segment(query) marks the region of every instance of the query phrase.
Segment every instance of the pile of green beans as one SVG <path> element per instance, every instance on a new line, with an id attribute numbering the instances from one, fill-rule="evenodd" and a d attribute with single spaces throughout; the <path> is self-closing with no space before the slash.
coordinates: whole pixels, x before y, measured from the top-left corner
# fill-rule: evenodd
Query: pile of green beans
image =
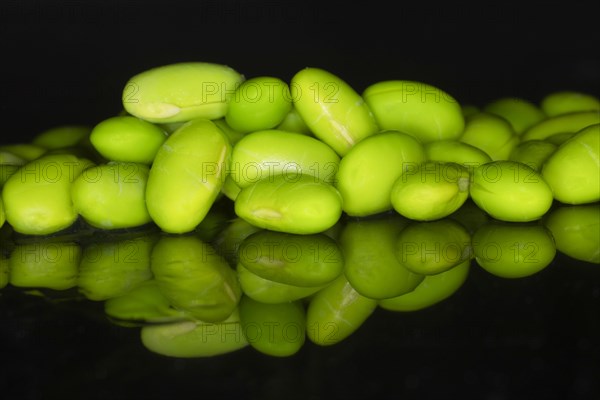
<path id="1" fill-rule="evenodd" d="M 264 353 L 281 356 L 295 354 L 307 337 L 317 344 L 335 344 L 352 333 L 378 307 L 406 312 L 434 304 L 459 289 L 473 260 L 490 273 L 507 278 L 527 277 L 549 265 L 557 250 L 598 264 L 598 245 L 584 236 L 597 228 L 600 193 L 600 99 L 590 94 L 574 91 L 552 92 L 536 103 L 520 98 L 500 98 L 483 105 L 463 104 L 442 89 L 423 82 L 401 79 L 375 82 L 360 92 L 339 76 L 318 67 L 305 67 L 288 81 L 272 76 L 247 77 L 230 66 L 205 62 L 188 62 L 155 67 L 131 77 L 124 85 L 121 99 L 122 111 L 91 126 L 67 125 L 52 127 L 27 142 L 0 145 L 0 233 L 27 243 L 2 250 L 0 284 L 61 290 L 76 287 L 91 300 L 105 300 L 107 313 L 115 318 L 170 323 L 142 328 L 142 342 L 159 353 L 175 356 L 209 356 L 251 345 Z M 77 239 L 57 243 L 52 238 L 91 232 L 118 233 L 155 228 L 157 235 L 135 239 L 135 251 L 142 261 L 130 263 L 111 258 L 118 244 L 100 242 L 81 247 Z M 54 244 L 48 256 L 34 258 L 36 241 Z M 290 331 L 256 332 L 274 321 Z M 239 338 L 231 343 L 218 339 L 229 331 Z M 575 228 L 564 221 L 576 219 Z M 66 265 L 60 255 L 70 254 Z"/>

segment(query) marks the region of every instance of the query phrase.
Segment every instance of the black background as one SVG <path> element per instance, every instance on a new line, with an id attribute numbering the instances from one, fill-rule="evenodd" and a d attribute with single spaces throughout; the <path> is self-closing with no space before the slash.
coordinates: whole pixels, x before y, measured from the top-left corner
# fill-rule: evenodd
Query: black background
<path id="1" fill-rule="evenodd" d="M 420 80 L 441 87 L 463 103 L 482 104 L 501 96 L 514 96 L 536 101 L 553 90 L 572 89 L 600 95 L 600 68 L 598 20 L 589 2 L 521 2 L 515 5 L 502 2 L 472 4 L 403 3 L 387 6 L 374 2 L 201 1 L 192 3 L 141 1 L 8 1 L 0 4 L 0 102 L 2 142 L 24 142 L 51 126 L 69 123 L 94 124 L 121 111 L 121 92 L 128 77 L 149 68 L 178 61 L 207 61 L 228 64 L 246 76 L 271 75 L 286 79 L 305 66 L 319 66 L 336 74 L 360 91 L 373 82 L 386 79 Z M 177 360 L 151 354 L 142 347 L 137 330 L 109 325 L 101 314 L 68 302 L 56 304 L 4 288 L 0 297 L 0 395 L 12 399 L 139 399 L 187 397 L 325 399 L 348 398 L 467 398 L 493 400 L 516 399 L 591 399 L 600 393 L 599 311 L 600 285 L 597 266 L 574 262 L 560 254 L 551 266 L 531 278 L 505 281 L 474 267 L 465 287 L 442 304 L 412 315 L 378 312 L 348 340 L 326 349 L 309 344 L 295 357 L 279 359 L 261 355 L 249 349 L 213 359 Z"/>

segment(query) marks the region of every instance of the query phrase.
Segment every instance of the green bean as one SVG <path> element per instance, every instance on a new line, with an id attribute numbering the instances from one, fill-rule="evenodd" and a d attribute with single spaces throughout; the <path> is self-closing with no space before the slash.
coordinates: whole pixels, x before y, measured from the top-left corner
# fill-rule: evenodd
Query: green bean
<path id="1" fill-rule="evenodd" d="M 263 179 L 243 189 L 236 198 L 234 207 L 236 215 L 258 227 L 275 231 L 302 234 L 310 234 L 322 232 L 332 227 L 338 221 L 342 214 L 342 200 L 338 191 L 332 186 L 312 176 L 301 174 L 290 177 L 286 174 Z"/>
<path id="2" fill-rule="evenodd" d="M 164 231 L 170 233 L 183 233 L 192 231 L 204 218 L 215 201 L 220 192 L 228 165 L 231 148 L 229 141 L 219 128 L 211 121 L 204 119 L 197 119 L 185 124 L 170 136 L 166 140 L 158 151 L 149 173 L 146 191 L 146 202 L 148 211 L 153 221 Z"/>
<path id="3" fill-rule="evenodd" d="M 78 215 L 73 205 L 70 192 L 73 181 L 78 177 L 85 168 L 92 164 L 87 160 L 77 158 L 71 154 L 42 156 L 20 167 L 18 171 L 11 175 L 3 187 L 2 193 L 7 221 L 17 232 L 25 234 L 42 235 L 54 233 L 67 228 L 75 222 Z"/>
<path id="4" fill-rule="evenodd" d="M 545 112 L 535 104 L 527 100 L 521 98 L 503 97 L 494 100 L 488 103 L 484 106 L 483 111 L 505 118 L 511 125 L 517 135 L 520 135 L 529 128 L 543 120 L 547 117 Z"/>
<path id="5" fill-rule="evenodd" d="M 157 152 L 168 136 L 165 131 L 156 125 L 135 117 L 129 116 L 117 116 L 103 120 L 92 128 L 90 135 L 90 140 L 95 149 L 105 158 L 113 161 L 151 164 Z"/>
<path id="6" fill-rule="evenodd" d="M 31 144 L 48 149 L 55 149 L 75 146 L 79 144 L 87 138 L 91 131 L 91 127 L 84 125 L 61 125 L 46 130 L 38 134 L 31 140 Z"/>
<path id="7" fill-rule="evenodd" d="M 534 140 L 543 140 L 557 134 L 565 134 L 577 132 L 588 126 L 600 123 L 600 112 L 596 111 L 578 111 L 565 114 L 561 114 L 551 117 L 545 119 L 527 129 L 521 136 L 521 141 Z"/>
<path id="8" fill-rule="evenodd" d="M 549 186 L 539 173 L 530 167 L 519 162 L 505 160 L 487 163 L 475 168 L 470 187 L 470 196 L 475 204 L 495 219 L 511 222 L 526 222 L 540 219 L 550 208 L 553 202 L 553 194 Z"/>
<path id="9" fill-rule="evenodd" d="M 237 131 L 244 133 L 274 128 L 279 125 L 290 111 L 292 107 L 292 100 L 289 85 L 279 78 L 267 76 L 260 76 L 245 80 L 239 85 L 235 91 L 233 96 L 229 99 L 227 111 L 225 117 L 227 124 Z"/>
<path id="10" fill-rule="evenodd" d="M 466 119 L 465 127 L 459 139 L 462 142 L 471 145 L 480 149 L 490 156 L 493 161 L 500 160 L 506 160 L 515 146 L 519 143 L 519 137 L 516 133 L 511 124 L 504 118 L 494 114 L 485 112 L 481 112 L 470 116 Z"/>
<path id="11" fill-rule="evenodd" d="M 390 196 L 395 181 L 411 166 L 423 162 L 425 158 L 423 147 L 419 141 L 410 135 L 396 131 L 384 131 L 371 136 L 358 143 L 344 156 L 340 162 L 336 177 L 336 186 L 342 196 L 344 212 L 351 216 L 366 216 L 392 210 L 392 202 Z"/>
<path id="12" fill-rule="evenodd" d="M 9 144 L 0 146 L 0 151 L 9 152 L 22 159 L 27 161 L 31 161 L 36 159 L 42 156 L 48 150 L 41 146 L 36 145 L 29 143 L 17 143 L 15 144 Z"/>
<path id="13" fill-rule="evenodd" d="M 290 83 L 293 105 L 303 120 L 315 136 L 333 148 L 340 156 L 344 156 L 355 144 L 379 131 L 374 115 L 360 95 L 347 83 L 339 77 L 321 68 L 307 67 L 295 73 Z"/>
<path id="14" fill-rule="evenodd" d="M 550 93 L 544 96 L 540 102 L 540 106 L 545 113 L 550 117 L 575 112 L 596 110 L 594 111 L 600 111 L 600 99 L 597 97 L 590 94 L 577 91 L 567 90 Z"/>
<path id="15" fill-rule="evenodd" d="M 85 169 L 74 181 L 71 188 L 71 197 L 74 209 L 89 224 L 100 229 L 120 229 L 141 226 L 152 222 L 146 206 L 145 194 L 148 180 L 149 168 L 144 164 L 125 162 L 111 162 Z"/>
<path id="16" fill-rule="evenodd" d="M 479 148 L 457 140 L 441 140 L 430 142 L 424 145 L 425 156 L 428 161 L 447 162 L 452 162 L 462 165 L 470 170 L 479 165 L 492 161 L 489 155 L 484 151 Z"/>
<path id="17" fill-rule="evenodd" d="M 133 116 L 155 123 L 167 123 L 187 121 L 199 118 L 212 120 L 224 117 L 227 111 L 229 101 L 235 90 L 244 80 L 244 76 L 226 65 L 202 62 L 183 62 L 156 67 L 142 72 L 130 78 L 123 89 L 122 102 L 126 111 Z"/>
<path id="18" fill-rule="evenodd" d="M 552 190 L 554 198 L 562 203 L 573 204 L 583 204 L 595 202 L 600 200 L 600 124 L 595 124 L 578 131 L 574 136 L 559 146 L 557 150 L 547 158 L 540 173 Z"/>
<path id="19" fill-rule="evenodd" d="M 518 144 L 511 153 L 508 160 L 520 162 L 532 168 L 538 172 L 540 172 L 544 163 L 556 150 L 558 146 L 550 142 L 543 140 L 529 140 Z"/>
<path id="20" fill-rule="evenodd" d="M 424 143 L 432 141 L 447 139 L 458 139 L 464 128 L 464 119 L 461 106 L 453 96 L 437 87 L 421 82 L 405 80 L 380 81 L 367 87 L 363 92 L 362 96 L 372 111 L 380 128 L 384 130 L 397 130 L 414 136 Z"/>
<path id="21" fill-rule="evenodd" d="M 469 196 L 469 172 L 467 168 L 457 163 L 449 163 L 429 161 L 406 166 L 406 170 L 394 183 L 391 190 L 390 199 L 393 208 L 400 214 L 410 219 L 422 221 L 430 221 L 446 217 L 459 209 Z"/>
<path id="22" fill-rule="evenodd" d="M 288 113 L 284 118 L 279 125 L 276 126 L 276 129 L 284 131 L 294 132 L 303 134 L 311 136 L 314 136 L 310 129 L 299 114 L 296 108 L 292 106 L 292 107 Z"/>

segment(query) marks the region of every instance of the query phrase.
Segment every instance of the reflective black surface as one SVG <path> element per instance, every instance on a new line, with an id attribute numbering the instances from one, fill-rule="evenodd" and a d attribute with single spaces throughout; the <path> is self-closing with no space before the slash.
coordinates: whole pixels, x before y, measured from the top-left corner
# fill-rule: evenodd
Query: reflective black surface
<path id="1" fill-rule="evenodd" d="M 131 1 L 81 2 L 5 1 L 0 6 L 2 142 L 23 142 L 49 127 L 66 123 L 94 124 L 121 111 L 121 90 L 128 77 L 150 67 L 186 60 L 214 61 L 231 65 L 248 76 L 274 75 L 286 80 L 304 66 L 318 66 L 333 71 L 360 90 L 379 79 L 416 79 L 439 86 L 465 103 L 481 104 L 505 95 L 537 100 L 553 90 L 574 89 L 600 95 L 597 17 L 591 10 L 592 2 L 551 4 L 536 1 L 530 4 L 482 3 L 477 9 L 461 4 L 401 4 L 399 11 L 375 3 L 305 2 L 281 6 L 276 2 L 206 1 L 189 4 Z M 333 346 L 323 347 L 308 343 L 293 357 L 277 358 L 258 353 L 250 347 L 218 357 L 203 359 L 175 359 L 151 353 L 140 343 L 139 329 L 115 325 L 106 319 L 101 302 L 76 300 L 77 292 L 47 292 L 44 298 L 10 286 L 0 289 L 0 397 L 7 399 L 165 399 L 185 397 L 323 399 L 403 398 L 436 399 L 591 399 L 600 396 L 600 273 L 597 265 L 574 260 L 559 252 L 550 266 L 532 276 L 514 280 L 495 277 L 474 264 L 464 285 L 450 299 L 418 312 L 396 313 L 378 309 L 352 336 Z"/>

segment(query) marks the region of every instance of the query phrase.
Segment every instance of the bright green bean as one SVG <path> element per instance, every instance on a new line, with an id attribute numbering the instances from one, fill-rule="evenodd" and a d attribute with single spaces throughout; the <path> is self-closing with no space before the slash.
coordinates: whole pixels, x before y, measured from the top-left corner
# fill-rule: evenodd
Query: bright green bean
<path id="1" fill-rule="evenodd" d="M 550 118 L 558 115 L 572 113 L 572 112 L 589 111 L 595 110 L 600 112 L 600 99 L 597 97 L 587 93 L 569 90 L 551 92 L 543 97 L 539 104 L 541 108 Z"/>
<path id="2" fill-rule="evenodd" d="M 71 197 L 75 211 L 84 218 L 86 222 L 95 227 L 102 229 L 120 229 L 141 226 L 152 222 L 146 206 L 145 196 L 149 172 L 149 168 L 145 164 L 125 162 L 111 162 L 85 169 L 75 180 L 71 187 Z"/>
<path id="3" fill-rule="evenodd" d="M 241 190 L 235 201 L 235 214 L 258 227 L 275 231 L 302 234 L 310 234 L 322 232 L 332 227 L 338 221 L 342 214 L 342 199 L 338 191 L 332 186 L 312 176 L 301 174 L 291 177 L 286 174 L 264 179 Z"/>
<path id="4" fill-rule="evenodd" d="M 504 118 L 494 114 L 485 112 L 481 112 L 470 116 L 466 119 L 465 127 L 459 139 L 462 142 L 471 145 L 480 149 L 490 156 L 491 160 L 506 160 L 515 146 L 519 143 L 519 137 L 516 133 L 511 124 Z"/>
<path id="5" fill-rule="evenodd" d="M 215 201 L 220 192 L 229 163 L 231 147 L 228 139 L 214 123 L 205 119 L 196 119 L 184 125 L 167 138 L 157 153 L 149 173 L 146 191 L 147 209 L 154 222 L 163 230 L 170 233 L 183 233 L 192 231 L 204 218 Z"/>
<path id="6" fill-rule="evenodd" d="M 424 150 L 422 144 L 412 136 L 398 131 L 385 131 L 371 136 L 358 143 L 344 156 L 340 162 L 336 178 L 336 186 L 342 196 L 344 212 L 352 216 L 365 216 L 372 215 L 393 209 L 390 197 L 394 183 L 409 167 L 418 164 L 425 160 Z"/>
<path id="7" fill-rule="evenodd" d="M 502 97 L 488 103 L 484 106 L 483 111 L 497 115 L 504 118 L 510 123 L 517 135 L 521 135 L 527 129 L 545 119 L 546 115 L 542 109 L 535 104 L 527 100 L 520 98 L 506 97 Z"/>
<path id="8" fill-rule="evenodd" d="M 600 200 L 600 123 L 585 128 L 578 132 L 571 138 L 559 146 L 555 152 L 548 157 L 541 170 L 541 174 L 552 190 L 554 198 L 562 203 L 575 204 L 583 204 L 595 202 Z"/>
<path id="9" fill-rule="evenodd" d="M 452 162 L 462 165 L 470 170 L 479 165 L 492 161 L 491 157 L 484 151 L 479 148 L 457 140 L 441 140 L 430 142 L 424 145 L 425 156 L 428 161 L 447 162 Z"/>
<path id="10" fill-rule="evenodd" d="M 233 96 L 229 98 L 228 107 L 225 117 L 226 123 L 235 130 L 244 133 L 274 128 L 279 125 L 290 111 L 292 107 L 292 100 L 289 85 L 279 78 L 267 76 L 261 76 L 245 80 L 236 89 Z"/>
<path id="11" fill-rule="evenodd" d="M 199 118 L 203 118 L 211 120 L 224 117 L 228 107 L 228 101 L 236 89 L 244 80 L 244 76 L 228 66 L 218 64 L 202 62 L 183 62 L 156 67 L 142 72 L 130 78 L 123 89 L 122 100 L 125 110 L 132 115 L 150 122 L 161 123 L 181 122 Z"/>
<path id="12" fill-rule="evenodd" d="M 514 161 L 520 162 L 530 167 L 539 172 L 540 172 L 544 163 L 556 150 L 558 146 L 547 141 L 541 140 L 529 140 L 518 144 L 511 153 L 508 159 Z"/>
<path id="13" fill-rule="evenodd" d="M 284 174 L 294 178 L 299 174 L 309 175 L 328 183 L 333 183 L 338 169 L 340 158 L 331 147 L 316 138 L 301 134 L 271 129 L 249 133 L 239 140 L 233 148 L 229 175 L 240 188 L 244 188 L 263 179 L 270 179 L 276 175 Z"/>
<path id="14" fill-rule="evenodd" d="M 469 196 L 469 169 L 457 163 L 449 163 L 428 161 L 407 166 L 406 170 L 393 184 L 390 195 L 390 200 L 393 207 L 398 213 L 410 219 L 422 221 L 430 221 L 443 218 L 451 214 L 460 208 Z"/>
<path id="15" fill-rule="evenodd" d="M 578 111 L 547 118 L 532 126 L 523 133 L 521 137 L 521 141 L 534 140 L 543 140 L 557 134 L 565 134 L 577 132 L 588 126 L 600 123 L 600 112 L 596 111 Z"/>
<path id="16" fill-rule="evenodd" d="M 464 119 L 461 105 L 448 93 L 434 86 L 422 82 L 403 80 L 380 81 L 367 87 L 362 95 L 375 117 L 380 129 L 387 130 L 397 130 L 414 136 L 424 143 L 437 140 L 450 139 L 458 139 L 464 128 Z"/>
<path id="17" fill-rule="evenodd" d="M 311 67 L 306 67 L 295 74 L 292 78 L 290 83 L 293 105 L 303 120 L 315 136 L 330 146 L 341 156 L 345 155 L 354 145 L 369 136 L 378 132 L 379 128 L 373 114 L 361 96 L 347 83 L 339 77 L 323 69 Z"/>
<path id="18" fill-rule="evenodd" d="M 156 125 L 138 118 L 130 116 L 116 116 L 104 120 L 94 126 L 90 134 L 90 140 L 95 149 L 104 157 L 109 160 L 124 162 L 131 162 L 147 164 L 151 164 L 157 152 L 168 136 L 165 131 Z"/>
<path id="19" fill-rule="evenodd" d="M 517 222 L 524 222 L 531 221 L 541 218 L 550 208 L 553 202 L 553 195 L 549 186 L 539 173 L 530 167 L 519 162 L 505 160 L 507 161 L 494 161 L 475 168 L 470 187 L 470 196 L 477 205 L 492 217 L 502 221 Z"/>
<path id="20" fill-rule="evenodd" d="M 25 234 L 42 235 L 54 233 L 67 228 L 75 222 L 78 215 L 73 205 L 70 192 L 72 184 L 82 171 L 91 164 L 88 160 L 80 159 L 72 155 L 65 154 L 63 155 L 49 155 L 43 156 L 24 165 L 7 180 L 3 187 L 2 193 L 7 221 L 18 232 Z"/>
<path id="21" fill-rule="evenodd" d="M 81 143 L 85 138 L 89 136 L 91 129 L 89 126 L 83 125 L 61 125 L 46 130 L 38 134 L 31 140 L 31 144 L 48 149 L 55 149 L 75 146 Z"/>

